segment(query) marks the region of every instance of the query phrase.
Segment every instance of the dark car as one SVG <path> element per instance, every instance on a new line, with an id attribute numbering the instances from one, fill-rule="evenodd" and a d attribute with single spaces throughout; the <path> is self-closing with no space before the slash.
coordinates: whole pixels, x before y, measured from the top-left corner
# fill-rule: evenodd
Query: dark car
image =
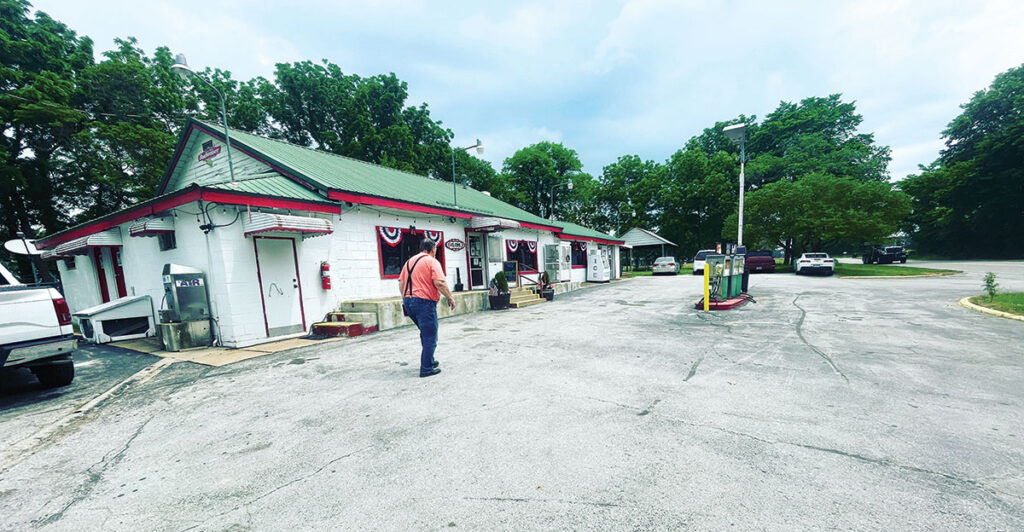
<path id="1" fill-rule="evenodd" d="M 746 252 L 746 270 L 751 273 L 759 272 L 772 273 L 775 271 L 775 261 L 772 250 L 754 250 Z"/>
<path id="2" fill-rule="evenodd" d="M 906 263 L 907 259 L 907 252 L 903 246 L 889 246 L 885 247 L 885 251 L 888 255 L 892 256 L 894 262 Z"/>

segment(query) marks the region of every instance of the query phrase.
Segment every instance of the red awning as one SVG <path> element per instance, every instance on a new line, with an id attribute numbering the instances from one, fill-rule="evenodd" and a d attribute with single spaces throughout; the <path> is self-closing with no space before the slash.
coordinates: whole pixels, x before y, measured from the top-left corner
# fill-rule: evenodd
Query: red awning
<path id="1" fill-rule="evenodd" d="M 333 233 L 332 221 L 321 218 L 253 212 L 243 214 L 243 228 L 245 236 L 269 232 L 294 232 L 301 233 L 305 236 L 318 236 Z"/>

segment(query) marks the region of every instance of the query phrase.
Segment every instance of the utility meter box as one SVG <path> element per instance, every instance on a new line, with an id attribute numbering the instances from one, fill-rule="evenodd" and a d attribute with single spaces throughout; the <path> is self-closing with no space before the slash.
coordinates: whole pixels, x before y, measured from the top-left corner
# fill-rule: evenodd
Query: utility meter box
<path id="1" fill-rule="evenodd" d="M 202 320 L 208 320 L 211 316 L 209 299 L 207 291 L 205 274 L 197 269 L 174 264 L 165 264 L 162 277 L 164 288 L 167 308 L 160 311 L 161 322 L 168 323 Z"/>

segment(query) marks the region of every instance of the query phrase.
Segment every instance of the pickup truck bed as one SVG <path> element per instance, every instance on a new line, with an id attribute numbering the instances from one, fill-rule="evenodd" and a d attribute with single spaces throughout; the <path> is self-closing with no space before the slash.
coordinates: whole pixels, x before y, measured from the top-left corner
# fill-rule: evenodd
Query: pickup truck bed
<path id="1" fill-rule="evenodd" d="M 70 310 L 65 300 L 55 288 L 44 286 L 22 285 L 0 264 L 0 348 L 0 368 L 29 368 L 45 386 L 61 386 L 70 384 L 74 376 L 72 355 L 77 346 L 77 340 L 72 331 Z"/>

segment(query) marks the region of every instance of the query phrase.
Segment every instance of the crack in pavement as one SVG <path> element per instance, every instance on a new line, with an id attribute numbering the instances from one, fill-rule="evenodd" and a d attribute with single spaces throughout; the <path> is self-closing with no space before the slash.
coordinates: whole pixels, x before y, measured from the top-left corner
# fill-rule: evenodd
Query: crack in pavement
<path id="1" fill-rule="evenodd" d="M 995 500 L 1002 510 L 1011 515 L 1017 510 L 1002 500 L 998 494 L 1003 494 L 1019 499 L 1024 499 L 1022 496 L 993 488 L 973 479 L 964 478 L 951 474 L 911 465 L 902 464 L 886 458 L 874 458 L 860 454 L 836 449 L 794 442 L 768 439 L 748 433 L 717 426 L 699 423 L 663 414 L 649 412 L 663 419 L 693 427 L 716 431 L 748 439 L 769 445 L 786 445 L 834 455 L 888 468 L 893 468 L 913 473 L 927 475 L 958 484 L 962 486 L 979 490 L 989 495 Z M 611 404 L 635 411 L 637 407 L 590 397 L 584 398 Z M 990 506 L 989 501 L 985 500 L 986 505 Z"/>
<path id="2" fill-rule="evenodd" d="M 337 457 L 327 462 L 317 469 L 309 473 L 302 475 L 280 485 L 256 497 L 217 514 L 206 518 L 200 522 L 182 530 L 184 532 L 198 528 L 209 521 L 244 508 L 249 515 L 250 522 L 251 520 L 250 505 L 263 499 L 287 487 L 310 478 L 318 474 L 330 466 L 339 461 L 370 449 L 375 446 L 371 445 Z"/>
<path id="3" fill-rule="evenodd" d="M 115 449 L 109 451 L 97 462 L 86 468 L 87 479 L 85 483 L 76 488 L 75 493 L 65 506 L 58 511 L 39 521 L 41 525 L 52 524 L 60 520 L 69 509 L 89 496 L 102 479 L 106 471 L 111 467 L 121 462 L 133 442 L 156 416 L 155 414 L 150 417 L 137 428 L 116 453 L 111 456 Z M 98 471 L 93 471 L 97 466 L 101 466 Z"/>
<path id="4" fill-rule="evenodd" d="M 536 502 L 545 503 L 554 503 L 571 504 L 604 507 L 629 508 L 636 508 L 633 506 L 607 502 L 563 499 L 535 498 L 494 497 L 463 497 L 463 500 L 505 502 L 511 502 L 532 503 Z"/>
<path id="5" fill-rule="evenodd" d="M 692 365 L 687 375 L 683 380 L 683 382 L 686 382 L 695 376 L 698 367 L 703 360 L 704 356 L 703 352 Z"/>
<path id="6" fill-rule="evenodd" d="M 807 312 L 804 308 L 797 304 L 797 301 L 802 294 L 798 294 L 791 303 L 801 311 L 801 315 L 796 324 L 796 332 L 801 341 L 809 348 L 826 361 L 834 372 L 843 378 L 848 385 L 850 382 L 846 375 L 840 370 L 831 358 L 827 354 L 808 342 L 803 333 L 802 328 Z"/>
<path id="7" fill-rule="evenodd" d="M 1022 496 L 994 489 L 974 479 L 964 478 L 951 474 L 896 462 L 887 458 L 874 458 L 860 454 L 836 449 L 788 441 L 767 439 L 748 433 L 690 421 L 661 414 L 655 414 L 664 419 L 694 427 L 712 430 L 749 439 L 769 445 L 786 445 L 834 455 L 888 468 L 893 468 L 913 473 L 928 475 L 966 487 L 979 490 L 991 496 L 1005 513 L 1012 515 L 1016 512 L 1016 508 L 1002 500 L 998 494 L 1003 494 L 1019 499 L 1024 499 Z M 986 506 L 993 507 L 985 500 Z"/>

